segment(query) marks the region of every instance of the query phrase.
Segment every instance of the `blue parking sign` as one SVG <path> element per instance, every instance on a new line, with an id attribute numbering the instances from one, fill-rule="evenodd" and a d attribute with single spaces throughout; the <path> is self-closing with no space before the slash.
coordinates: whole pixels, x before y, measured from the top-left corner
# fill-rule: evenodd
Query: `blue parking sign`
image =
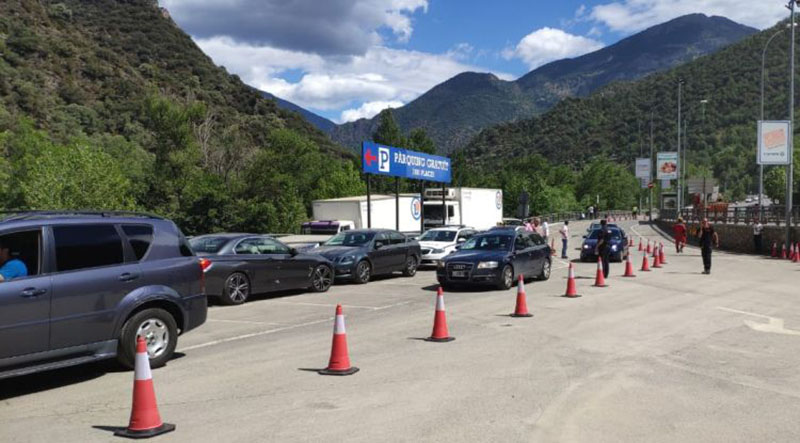
<path id="1" fill-rule="evenodd" d="M 366 173 L 392 176 L 446 183 L 451 183 L 451 164 L 449 158 L 422 153 L 365 141 L 362 145 L 362 170 Z"/>

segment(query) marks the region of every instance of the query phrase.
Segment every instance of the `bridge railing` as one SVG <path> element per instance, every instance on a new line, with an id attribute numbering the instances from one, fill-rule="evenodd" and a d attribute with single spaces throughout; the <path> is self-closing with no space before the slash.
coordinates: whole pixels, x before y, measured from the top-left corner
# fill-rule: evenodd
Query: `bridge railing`
<path id="1" fill-rule="evenodd" d="M 549 223 L 562 222 L 566 220 L 574 221 L 575 220 L 580 220 L 582 215 L 584 215 L 585 219 L 589 219 L 588 213 L 583 213 L 579 211 L 571 211 L 569 212 L 563 212 L 540 215 L 534 216 Z M 600 211 L 594 219 L 606 218 L 621 219 L 625 218 L 630 219 L 633 215 L 631 211 Z"/>
<path id="2" fill-rule="evenodd" d="M 667 221 L 676 221 L 679 215 L 687 222 L 698 222 L 707 217 L 711 223 L 732 224 L 751 224 L 754 219 L 761 219 L 763 224 L 786 225 L 786 213 L 785 206 L 774 205 L 767 207 L 728 207 L 723 209 L 717 208 L 685 208 L 679 211 L 666 209 L 660 211 L 659 219 Z M 792 211 L 792 225 L 796 226 L 800 225 L 800 206 L 793 206 Z"/>

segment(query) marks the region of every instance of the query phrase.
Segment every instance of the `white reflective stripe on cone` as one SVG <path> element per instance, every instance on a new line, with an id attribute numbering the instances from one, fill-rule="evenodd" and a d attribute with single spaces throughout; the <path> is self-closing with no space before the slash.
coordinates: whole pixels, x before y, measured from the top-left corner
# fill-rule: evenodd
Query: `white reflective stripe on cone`
<path id="1" fill-rule="evenodd" d="M 336 315 L 334 327 L 334 334 L 345 334 L 345 327 L 344 316 L 342 315 Z"/>
<path id="2" fill-rule="evenodd" d="M 570 278 L 574 278 L 574 269 L 571 263 L 570 264 L 569 269 L 569 273 L 568 277 Z"/>
<path id="3" fill-rule="evenodd" d="M 145 351 L 145 353 L 137 353 L 135 357 L 135 380 L 149 380 L 152 378 L 148 355 Z"/>
<path id="4" fill-rule="evenodd" d="M 439 295 L 437 295 L 436 308 L 437 311 L 444 311 L 445 309 L 444 301 L 444 297 Z"/>

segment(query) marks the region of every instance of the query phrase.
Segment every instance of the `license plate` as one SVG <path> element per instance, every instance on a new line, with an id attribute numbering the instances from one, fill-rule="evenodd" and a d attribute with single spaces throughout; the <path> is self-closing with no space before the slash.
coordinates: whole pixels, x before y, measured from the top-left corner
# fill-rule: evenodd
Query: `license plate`
<path id="1" fill-rule="evenodd" d="M 467 271 L 452 271 L 452 276 L 455 277 L 467 277 Z"/>

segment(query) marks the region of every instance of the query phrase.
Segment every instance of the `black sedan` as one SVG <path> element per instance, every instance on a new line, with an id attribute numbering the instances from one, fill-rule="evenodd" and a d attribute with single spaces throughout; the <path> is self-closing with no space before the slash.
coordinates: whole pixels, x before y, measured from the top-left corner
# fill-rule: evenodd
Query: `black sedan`
<path id="1" fill-rule="evenodd" d="M 336 278 L 347 279 L 360 284 L 367 283 L 373 275 L 388 274 L 399 271 L 409 277 L 415 275 L 421 258 L 421 251 L 419 243 L 398 232 L 392 230 L 370 229 L 341 232 L 322 245 L 309 251 L 323 256 L 334 262 Z"/>
<path id="2" fill-rule="evenodd" d="M 501 289 L 509 289 L 520 274 L 527 278 L 549 279 L 551 270 L 551 251 L 540 235 L 511 228 L 493 230 L 474 236 L 461 245 L 458 250 L 441 261 L 437 269 L 437 279 L 442 286 L 449 287 L 460 285 L 491 285 Z"/>
<path id="3" fill-rule="evenodd" d="M 217 297 L 223 304 L 232 305 L 242 304 L 253 294 L 294 289 L 309 289 L 315 292 L 326 292 L 333 283 L 333 264 L 324 257 L 313 254 L 301 253 L 270 236 L 249 234 L 211 234 L 192 238 L 189 243 L 197 255 L 212 262 L 206 269 L 206 291 L 209 296 Z"/>

